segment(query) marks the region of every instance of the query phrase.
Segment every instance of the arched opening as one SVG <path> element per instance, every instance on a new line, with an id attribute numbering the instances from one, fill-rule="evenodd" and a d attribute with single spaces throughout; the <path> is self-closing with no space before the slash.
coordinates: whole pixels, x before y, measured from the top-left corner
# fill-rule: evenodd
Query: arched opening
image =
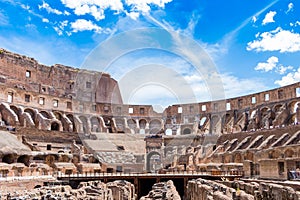
<path id="1" fill-rule="evenodd" d="M 280 110 L 282 106 L 281 104 L 278 104 L 273 107 L 273 110 L 276 114 L 276 112 L 280 111 Z"/>
<path id="2" fill-rule="evenodd" d="M 109 132 L 109 133 L 113 133 L 113 122 L 111 118 L 109 117 L 103 117 L 104 122 Z"/>
<path id="3" fill-rule="evenodd" d="M 215 115 L 215 117 L 214 115 L 211 119 L 211 132 L 215 134 L 218 132 L 217 126 L 220 120 L 220 117 Z"/>
<path id="4" fill-rule="evenodd" d="M 160 131 L 162 127 L 161 125 L 161 121 L 157 119 L 152 119 L 154 120 L 151 120 L 149 124 L 150 134 L 158 134 Z"/>
<path id="5" fill-rule="evenodd" d="M 288 106 L 289 112 L 291 114 L 291 118 L 289 123 L 299 124 L 300 122 L 300 102 L 298 101 L 293 101 L 291 102 L 290 102 Z"/>
<path id="6" fill-rule="evenodd" d="M 136 127 L 136 121 L 133 119 L 128 119 L 127 122 L 130 129 L 135 129 Z"/>
<path id="7" fill-rule="evenodd" d="M 139 121 L 139 125 L 140 129 L 145 129 L 146 127 L 147 121 L 144 119 L 140 119 Z"/>
<path id="8" fill-rule="evenodd" d="M 124 133 L 125 131 L 125 122 L 124 118 L 116 118 L 115 120 L 118 134 L 119 133 Z"/>
<path id="9" fill-rule="evenodd" d="M 35 121 L 35 113 L 32 109 L 28 108 L 27 108 L 23 111 L 30 114 L 28 115 L 32 116 L 31 117 L 34 123 Z"/>
<path id="10" fill-rule="evenodd" d="M 62 114 L 58 112 L 53 112 L 55 116 L 56 119 L 60 121 L 62 120 Z"/>
<path id="11" fill-rule="evenodd" d="M 20 111 L 19 110 L 16 106 L 12 105 L 11 104 L 10 109 L 14 111 L 14 112 L 18 117 L 19 118 Z"/>
<path id="12" fill-rule="evenodd" d="M 27 155 L 23 155 L 19 157 L 18 156 L 17 163 L 22 163 L 26 165 L 28 167 L 30 164 L 30 157 Z"/>
<path id="13" fill-rule="evenodd" d="M 60 125 L 56 122 L 52 122 L 51 125 L 51 130 L 54 131 L 59 131 L 60 129 Z"/>
<path id="14" fill-rule="evenodd" d="M 8 155 L 4 155 L 2 159 L 2 162 L 9 164 L 14 163 L 14 155 L 10 154 L 6 154 Z"/>
<path id="15" fill-rule="evenodd" d="M 202 117 L 200 121 L 199 120 L 199 124 L 198 128 L 201 129 L 202 129 L 205 124 L 207 121 L 207 117 Z"/>
<path id="16" fill-rule="evenodd" d="M 158 152 L 152 151 L 154 152 L 150 152 L 147 156 L 147 171 L 150 172 L 156 172 L 160 169 L 162 168 L 161 156 Z"/>
<path id="17" fill-rule="evenodd" d="M 40 111 L 40 114 L 44 117 L 48 119 L 51 119 L 50 114 L 46 111 Z"/>
<path id="18" fill-rule="evenodd" d="M 80 119 L 82 123 L 82 127 L 83 133 L 87 134 L 88 132 L 88 125 L 86 117 L 82 116 L 80 116 L 79 119 Z"/>
<path id="19" fill-rule="evenodd" d="M 281 152 L 278 150 L 271 150 L 269 153 L 269 158 L 272 159 L 276 159 L 280 157 L 281 156 Z"/>
<path id="20" fill-rule="evenodd" d="M 234 162 L 237 163 L 242 163 L 242 161 L 243 163 L 241 154 L 237 153 L 234 158 Z"/>
<path id="21" fill-rule="evenodd" d="M 73 126 L 73 132 L 77 132 L 77 129 L 75 124 L 73 115 L 72 114 L 68 114 L 67 117 L 71 122 Z"/>
<path id="22" fill-rule="evenodd" d="M 289 158 L 293 157 L 294 153 L 295 152 L 291 149 L 287 149 L 284 154 L 285 156 L 285 158 Z"/>
<path id="23" fill-rule="evenodd" d="M 224 115 L 222 119 L 223 125 L 223 133 L 230 133 L 232 132 L 233 122 L 231 121 L 232 117 L 233 116 L 228 113 Z"/>
<path id="24" fill-rule="evenodd" d="M 191 129 L 189 128 L 185 128 L 183 131 L 183 135 L 186 135 L 191 134 Z"/>
<path id="25" fill-rule="evenodd" d="M 54 167 L 53 166 L 56 160 L 57 162 L 58 158 L 58 157 L 54 155 L 47 155 L 45 158 L 45 164 L 49 165 L 50 167 Z"/>
<path id="26" fill-rule="evenodd" d="M 54 111 L 56 112 L 53 112 L 54 115 L 56 119 L 60 121 L 62 125 L 63 131 L 71 131 L 69 125 L 69 123 L 67 121 L 60 112 Z"/>
<path id="27" fill-rule="evenodd" d="M 253 161 L 254 160 L 254 156 L 252 152 L 248 151 L 244 156 L 244 160 L 249 160 Z"/>
<path id="28" fill-rule="evenodd" d="M 269 110 L 271 110 L 267 107 L 263 107 L 261 110 L 261 117 L 263 118 L 267 115 Z"/>
<path id="29" fill-rule="evenodd" d="M 101 132 L 100 119 L 97 117 L 92 117 L 90 121 L 91 121 L 91 131 L 94 132 Z"/>

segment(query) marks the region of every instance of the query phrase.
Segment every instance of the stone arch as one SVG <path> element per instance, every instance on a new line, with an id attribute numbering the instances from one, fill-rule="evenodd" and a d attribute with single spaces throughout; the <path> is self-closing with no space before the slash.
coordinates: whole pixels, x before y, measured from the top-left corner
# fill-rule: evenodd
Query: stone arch
<path id="1" fill-rule="evenodd" d="M 253 152 L 247 151 L 244 155 L 244 160 L 249 160 L 253 161 L 254 157 L 254 156 Z"/>
<path id="2" fill-rule="evenodd" d="M 300 102 L 298 101 L 292 101 L 288 103 L 288 109 L 291 116 L 290 123 L 299 124 L 300 122 Z"/>
<path id="3" fill-rule="evenodd" d="M 133 119 L 131 118 L 127 120 L 128 127 L 131 129 L 135 130 L 137 127 L 136 122 L 137 121 Z"/>
<path id="4" fill-rule="evenodd" d="M 184 135 L 188 135 L 192 133 L 192 130 L 191 129 L 186 127 L 186 128 L 183 129 L 182 134 Z"/>
<path id="5" fill-rule="evenodd" d="M 86 117 L 84 116 L 80 116 L 79 119 L 80 119 L 82 123 L 82 127 L 83 133 L 86 133 L 84 134 L 88 133 L 88 122 Z"/>
<path id="6" fill-rule="evenodd" d="M 115 118 L 115 121 L 118 134 L 119 133 L 124 133 L 125 131 L 125 122 L 124 118 Z"/>
<path id="7" fill-rule="evenodd" d="M 17 162 L 18 163 L 22 163 L 26 165 L 28 167 L 30 164 L 30 156 L 26 155 L 22 155 L 18 157 Z"/>
<path id="8" fill-rule="evenodd" d="M 277 104 L 275 104 L 272 109 L 275 113 L 279 111 L 283 105 L 279 103 Z"/>
<path id="9" fill-rule="evenodd" d="M 45 158 L 45 164 L 49 165 L 50 167 L 54 167 L 53 166 L 56 160 L 57 161 L 58 160 L 58 156 L 56 155 L 47 155 Z"/>
<path id="10" fill-rule="evenodd" d="M 91 126 L 91 132 L 101 132 L 101 126 L 100 119 L 98 117 L 94 116 L 93 117 L 92 116 L 90 120 Z"/>
<path id="11" fill-rule="evenodd" d="M 43 111 L 38 112 L 44 117 L 48 119 L 51 119 L 51 115 L 46 111 L 43 110 Z"/>
<path id="12" fill-rule="evenodd" d="M 23 111 L 28 113 L 29 113 L 29 114 L 31 117 L 33 121 L 34 122 L 35 122 L 36 116 L 36 114 L 34 110 L 30 108 L 27 108 Z"/>
<path id="13" fill-rule="evenodd" d="M 147 123 L 146 119 L 140 119 L 139 121 L 139 125 L 140 129 L 146 129 Z"/>
<path id="14" fill-rule="evenodd" d="M 146 170 L 149 172 L 154 172 L 157 168 L 157 166 L 162 164 L 161 161 L 161 157 L 160 153 L 159 153 L 156 151 L 152 151 L 147 154 L 146 161 L 147 162 L 146 165 Z"/>
<path id="15" fill-rule="evenodd" d="M 63 114 L 57 111 L 54 111 L 53 113 L 55 117 L 55 118 L 61 122 L 63 131 L 71 131 L 69 125 L 69 124 L 63 116 Z"/>
<path id="16" fill-rule="evenodd" d="M 19 120 L 17 114 L 11 109 L 10 108 L 10 104 L 4 103 L 0 103 L 0 120 L 2 119 L 3 122 L 7 125 L 11 125 L 13 126 L 19 123 Z"/>
<path id="17" fill-rule="evenodd" d="M 242 155 L 240 153 L 236 153 L 234 156 L 234 162 L 237 163 L 242 163 L 243 162 Z"/>
<path id="18" fill-rule="evenodd" d="M 224 155 L 224 163 L 231 163 L 232 161 L 232 154 L 228 154 Z"/>
<path id="19" fill-rule="evenodd" d="M 15 159 L 15 156 L 12 154 L 7 154 L 2 157 L 2 162 L 9 164 L 10 164 L 14 163 Z"/>
<path id="20" fill-rule="evenodd" d="M 280 150 L 276 149 L 269 151 L 269 158 L 271 159 L 275 159 L 279 158 L 282 154 Z"/>
<path id="21" fill-rule="evenodd" d="M 60 124 L 57 122 L 52 122 L 51 125 L 51 130 L 54 131 L 60 131 Z"/>
<path id="22" fill-rule="evenodd" d="M 208 120 L 207 116 L 204 116 L 200 119 L 199 123 L 199 127 L 203 127 L 205 125 Z"/>
<path id="23" fill-rule="evenodd" d="M 112 118 L 108 116 L 103 116 L 103 120 L 105 124 L 105 125 L 107 128 L 109 132 L 109 133 L 113 133 L 115 130 L 115 128 Z"/>
<path id="24" fill-rule="evenodd" d="M 20 109 L 13 105 L 10 105 L 10 108 L 13 112 L 14 110 L 14 112 L 18 117 L 20 120 Z"/>
<path id="25" fill-rule="evenodd" d="M 158 134 L 161 130 L 161 125 L 162 125 L 160 120 L 158 119 L 155 119 L 151 120 L 149 124 L 150 134 Z"/>
<path id="26" fill-rule="evenodd" d="M 74 116 L 71 114 L 67 114 L 66 116 L 71 122 L 73 126 L 73 132 L 77 132 L 77 128 L 74 120 Z"/>
<path id="27" fill-rule="evenodd" d="M 223 115 L 222 119 L 223 129 L 222 131 L 226 133 L 228 133 L 232 132 L 232 125 L 234 125 L 229 123 L 231 119 L 232 115 L 229 113 L 227 113 Z"/>
<path id="28" fill-rule="evenodd" d="M 290 148 L 289 148 L 285 150 L 284 154 L 285 158 L 289 158 L 294 156 L 295 154 L 294 150 Z"/>
<path id="29" fill-rule="evenodd" d="M 210 132 L 213 133 L 217 133 L 218 131 L 217 126 L 220 120 L 220 116 L 216 115 L 213 115 L 211 118 L 211 125 L 210 130 L 211 128 Z"/>

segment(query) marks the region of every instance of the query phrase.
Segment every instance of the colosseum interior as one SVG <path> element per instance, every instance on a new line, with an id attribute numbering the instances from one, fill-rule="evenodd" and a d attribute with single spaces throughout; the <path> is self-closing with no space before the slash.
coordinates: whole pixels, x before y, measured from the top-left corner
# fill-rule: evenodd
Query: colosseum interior
<path id="1" fill-rule="evenodd" d="M 78 69 L 61 65 L 46 66 L 38 63 L 35 59 L 20 55 L 1 49 L 0 54 L 0 174 L 0 192 L 12 195 L 16 191 L 31 190 L 44 182 L 41 178 L 52 179 L 61 174 L 70 175 L 94 173 L 185 173 L 208 172 L 219 173 L 223 171 L 232 172 L 236 170 L 243 172 L 242 178 L 233 180 L 224 179 L 217 181 L 200 179 L 188 181 L 186 199 L 235 199 L 237 195 L 242 199 L 274 199 L 300 199 L 299 185 L 300 175 L 300 83 L 298 83 L 275 89 L 224 100 L 208 102 L 196 102 L 192 104 L 170 105 L 161 113 L 156 113 L 151 105 L 129 105 L 123 104 L 117 81 L 105 73 Z M 137 199 L 132 184 L 117 182 L 111 184 L 88 182 L 81 188 L 86 188 L 89 184 L 104 191 L 102 199 L 109 199 L 117 191 L 122 195 L 131 193 L 125 197 L 115 197 L 112 199 Z M 154 191 L 141 199 L 155 199 L 155 188 L 164 188 L 164 185 L 153 185 Z M 159 183 L 172 186 L 170 190 L 160 195 L 173 195 L 173 183 Z M 42 177 L 34 181 L 19 177 Z M 180 199 L 175 191 L 173 196 Z M 69 187 L 63 189 L 70 191 Z"/>

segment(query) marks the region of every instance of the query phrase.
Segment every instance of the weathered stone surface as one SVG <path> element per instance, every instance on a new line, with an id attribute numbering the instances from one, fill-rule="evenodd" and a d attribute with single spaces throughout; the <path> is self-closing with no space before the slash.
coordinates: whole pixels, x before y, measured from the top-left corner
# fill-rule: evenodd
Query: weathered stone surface
<path id="1" fill-rule="evenodd" d="M 135 200 L 136 198 L 134 187 L 131 183 L 124 181 L 116 181 L 105 184 L 105 183 L 98 181 L 93 181 L 89 182 L 84 182 L 79 185 L 78 189 L 73 189 L 69 186 L 52 186 L 43 187 L 29 191 L 9 193 L 2 194 L 2 198 L 6 199 L 16 199 L 37 200 L 42 200 L 46 199 L 51 200 L 87 200 L 85 199 L 94 200 Z"/>
<path id="2" fill-rule="evenodd" d="M 175 185 L 174 187 L 173 181 L 170 180 L 166 182 L 157 183 L 152 186 L 152 190 L 145 196 L 140 198 L 140 200 L 152 200 L 156 199 L 167 200 L 179 200 L 181 199 L 177 191 Z"/>

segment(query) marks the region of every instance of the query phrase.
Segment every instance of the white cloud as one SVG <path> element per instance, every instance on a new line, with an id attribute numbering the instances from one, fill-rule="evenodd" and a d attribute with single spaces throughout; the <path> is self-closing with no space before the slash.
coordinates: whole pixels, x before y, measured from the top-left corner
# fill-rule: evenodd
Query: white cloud
<path id="1" fill-rule="evenodd" d="M 68 20 L 65 20 L 60 22 L 57 24 L 58 25 L 53 27 L 55 31 L 56 31 L 59 36 L 63 35 L 64 29 L 68 24 Z"/>
<path id="2" fill-rule="evenodd" d="M 256 67 L 255 66 L 255 70 L 259 71 L 260 70 L 266 72 L 273 70 L 276 66 L 278 62 L 278 58 L 274 56 L 273 56 L 269 58 L 268 58 L 267 62 L 262 62 L 258 63 Z"/>
<path id="3" fill-rule="evenodd" d="M 267 86 L 264 85 L 261 80 L 255 79 L 241 79 L 231 74 L 225 73 L 224 74 L 220 74 L 221 79 L 222 79 L 225 96 L 227 98 L 231 98 L 235 97 L 249 94 L 261 91 L 267 89 Z M 207 98 L 207 96 L 210 92 L 203 80 L 203 79 L 204 78 L 199 75 L 192 74 L 192 75 L 184 77 L 190 85 L 197 97 L 197 101 L 204 101 L 211 100 Z"/>
<path id="4" fill-rule="evenodd" d="M 285 12 L 287 13 L 293 10 L 294 4 L 293 3 L 289 3 L 288 6 L 288 10 Z"/>
<path id="5" fill-rule="evenodd" d="M 300 50 L 300 34 L 291 32 L 292 31 L 286 30 L 281 29 L 283 28 L 278 27 L 277 29 L 269 32 L 264 32 L 260 34 L 256 35 L 258 39 L 248 43 L 247 49 L 248 51 L 253 50 L 255 50 L 259 52 L 262 51 L 272 51 L 289 52 L 295 52 Z"/>
<path id="6" fill-rule="evenodd" d="M 140 15 L 140 13 L 138 12 L 128 12 L 130 13 L 126 12 L 126 15 L 133 19 L 134 20 L 136 20 Z"/>
<path id="7" fill-rule="evenodd" d="M 63 31 L 60 29 L 58 28 L 60 27 L 53 27 L 55 31 L 56 31 L 59 36 L 63 35 Z"/>
<path id="8" fill-rule="evenodd" d="M 270 12 L 266 14 L 265 18 L 263 20 L 262 25 L 266 25 L 264 24 L 275 22 L 274 19 L 273 19 L 276 14 L 276 11 L 270 11 Z"/>
<path id="9" fill-rule="evenodd" d="M 275 84 L 281 85 L 279 86 L 283 86 L 295 83 L 300 81 L 300 66 L 297 71 L 288 73 L 287 75 L 282 77 L 281 80 L 277 80 L 276 79 Z"/>
<path id="10" fill-rule="evenodd" d="M 105 18 L 104 12 L 107 8 L 114 11 L 119 12 L 123 10 L 123 5 L 121 1 L 121 0 L 100 1 L 88 0 L 75 0 L 77 1 L 71 0 L 61 0 L 62 3 L 67 7 L 74 10 L 75 15 L 82 15 L 89 14 L 93 16 L 96 20 L 100 20 Z"/>
<path id="11" fill-rule="evenodd" d="M 243 79 L 237 77 L 230 74 L 221 74 L 222 79 L 223 81 L 223 85 L 225 92 L 226 99 L 227 98 L 231 98 L 246 95 L 253 93 L 259 92 L 265 90 L 269 88 L 260 80 L 255 78 Z"/>
<path id="12" fill-rule="evenodd" d="M 47 18 L 43 18 L 42 21 L 42 22 L 47 23 L 49 23 L 49 20 Z"/>
<path id="13" fill-rule="evenodd" d="M 286 73 L 288 70 L 292 70 L 293 68 L 293 66 L 287 66 L 287 67 L 280 65 L 282 66 L 279 66 L 276 70 L 276 72 L 282 75 Z"/>
<path id="14" fill-rule="evenodd" d="M 29 10 L 30 8 L 30 6 L 22 4 L 20 4 L 21 8 L 26 9 L 24 10 Z"/>
<path id="15" fill-rule="evenodd" d="M 151 9 L 150 5 L 154 5 L 160 7 L 160 8 L 164 8 L 165 4 L 166 4 L 173 1 L 171 0 L 127 0 L 125 1 L 127 5 L 132 7 L 131 11 L 138 11 L 144 13 L 149 13 L 149 12 Z"/>
<path id="16" fill-rule="evenodd" d="M 104 29 L 97 25 L 92 22 L 93 21 L 82 19 L 77 19 L 76 21 L 71 23 L 72 32 L 89 31 L 93 31 L 99 33 L 109 33 L 110 31 L 110 29 Z"/>
<path id="17" fill-rule="evenodd" d="M 254 24 L 257 20 L 257 17 L 255 16 L 252 17 L 252 21 Z"/>
<path id="18" fill-rule="evenodd" d="M 67 7 L 73 10 L 76 15 L 84 15 L 88 14 L 93 16 L 97 21 L 101 20 L 105 18 L 105 10 L 109 9 L 113 11 L 116 11 L 117 14 L 122 12 L 126 14 L 128 16 L 135 20 L 138 18 L 141 13 L 146 14 L 150 12 L 151 10 L 151 6 L 154 6 L 163 9 L 167 3 L 171 2 L 173 0 L 125 0 L 123 5 L 121 0 L 100 1 L 90 0 L 61 0 L 62 3 Z M 127 9 L 128 6 L 128 11 L 124 8 L 124 4 Z"/>
<path id="19" fill-rule="evenodd" d="M 64 15 L 65 15 L 69 16 L 71 13 L 67 11 L 64 11 Z"/>
<path id="20" fill-rule="evenodd" d="M 255 66 L 255 70 L 260 71 L 268 72 L 273 70 L 277 73 L 282 75 L 286 73 L 289 70 L 295 69 L 291 66 L 284 66 L 279 64 L 279 59 L 277 57 L 273 56 L 269 58 L 268 58 L 267 62 L 262 62 L 258 63 L 256 67 Z"/>
<path id="21" fill-rule="evenodd" d="M 49 4 L 43 1 L 43 4 L 42 5 L 38 5 L 38 7 L 41 11 L 41 9 L 45 9 L 48 13 L 53 13 L 58 15 L 62 15 L 63 13 L 60 11 L 56 9 L 52 8 L 51 8 Z"/>
<path id="22" fill-rule="evenodd" d="M 300 25 L 300 21 L 295 21 L 297 22 L 293 23 L 291 21 L 290 26 L 292 26 L 296 27 Z"/>

